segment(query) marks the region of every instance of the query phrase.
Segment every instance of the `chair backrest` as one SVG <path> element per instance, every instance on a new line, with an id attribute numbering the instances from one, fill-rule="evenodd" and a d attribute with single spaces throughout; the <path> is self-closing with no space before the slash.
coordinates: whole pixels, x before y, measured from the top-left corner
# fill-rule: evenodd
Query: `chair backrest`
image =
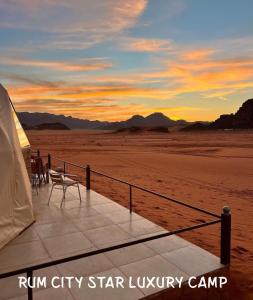
<path id="1" fill-rule="evenodd" d="M 35 160 L 31 161 L 31 170 L 32 174 L 38 174 L 39 172 L 35 161 L 33 161 Z"/>
<path id="2" fill-rule="evenodd" d="M 37 167 L 42 174 L 43 171 L 43 162 L 41 157 L 36 157 L 35 160 Z"/>
<path id="3" fill-rule="evenodd" d="M 50 173 L 50 177 L 52 181 L 52 183 L 62 184 L 63 182 L 63 178 L 62 174 L 56 173 L 54 173 L 50 172 L 49 175 Z"/>

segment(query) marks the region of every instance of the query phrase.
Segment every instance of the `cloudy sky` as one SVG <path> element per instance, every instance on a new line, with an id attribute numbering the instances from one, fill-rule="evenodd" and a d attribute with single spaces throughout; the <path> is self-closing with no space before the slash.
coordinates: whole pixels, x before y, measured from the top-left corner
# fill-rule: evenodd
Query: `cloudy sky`
<path id="1" fill-rule="evenodd" d="M 253 97 L 253 0 L 247 0 L 71 0 L 0 0 L 0 82 L 7 88 L 18 111 L 35 111 L 69 115 L 82 118 L 106 120 L 123 120 L 135 114 L 147 115 L 155 111 L 160 111 L 174 119 L 199 120 L 214 120 L 219 114 L 235 112 L 246 99 Z"/>

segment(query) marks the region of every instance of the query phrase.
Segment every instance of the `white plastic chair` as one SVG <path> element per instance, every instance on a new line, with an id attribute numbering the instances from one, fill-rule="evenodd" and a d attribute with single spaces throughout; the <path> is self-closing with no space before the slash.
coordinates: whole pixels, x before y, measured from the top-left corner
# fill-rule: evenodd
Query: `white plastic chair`
<path id="1" fill-rule="evenodd" d="M 69 174 L 65 174 L 49 172 L 52 183 L 52 187 L 50 193 L 48 201 L 48 206 L 49 204 L 51 199 L 52 193 L 54 188 L 58 189 L 62 189 L 63 193 L 63 195 L 61 203 L 61 208 L 63 204 L 63 201 L 64 203 L 67 188 L 72 186 L 76 186 L 78 189 L 79 196 L 80 202 L 81 204 L 81 195 L 79 185 L 79 181 L 77 180 L 78 176 L 77 175 Z M 70 178 L 65 178 L 67 176 Z M 74 178 L 76 179 L 71 179 Z"/>

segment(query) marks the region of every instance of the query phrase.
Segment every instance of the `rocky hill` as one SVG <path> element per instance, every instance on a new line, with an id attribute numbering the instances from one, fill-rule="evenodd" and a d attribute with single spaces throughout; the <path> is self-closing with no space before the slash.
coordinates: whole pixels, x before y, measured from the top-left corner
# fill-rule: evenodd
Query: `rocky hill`
<path id="1" fill-rule="evenodd" d="M 222 115 L 215 121 L 211 124 L 210 123 L 210 128 L 213 129 L 246 129 L 253 128 L 253 99 L 248 99 L 247 101 L 243 103 L 243 104 L 235 114 L 223 115 Z"/>
<path id="2" fill-rule="evenodd" d="M 195 123 L 188 125 L 182 128 L 181 127 L 181 131 L 197 131 L 209 129 L 209 124 L 202 122 L 195 122 Z"/>
<path id="3" fill-rule="evenodd" d="M 181 129 L 183 131 L 198 131 L 203 130 L 230 129 L 253 129 L 253 99 L 248 99 L 248 100 L 244 102 L 237 112 L 234 114 L 227 114 L 221 115 L 218 119 L 213 122 L 209 124 L 202 122 L 196 122 L 192 124 L 188 125 Z"/>
<path id="4" fill-rule="evenodd" d="M 19 112 L 18 116 L 22 124 L 26 124 L 25 125 L 27 129 L 36 127 L 41 124 L 60 123 L 66 126 L 71 129 L 92 129 L 115 130 L 136 127 L 144 128 L 159 127 L 170 127 L 176 125 L 185 125 L 188 123 L 183 120 L 175 121 L 166 116 L 161 113 L 154 113 L 146 117 L 139 115 L 135 115 L 129 119 L 125 121 L 115 122 L 91 121 L 86 119 L 80 119 L 62 115 L 57 115 L 46 113 L 39 113 Z"/>
<path id="5" fill-rule="evenodd" d="M 179 120 L 177 121 L 173 120 L 161 113 L 156 112 L 146 117 L 144 117 L 140 115 L 135 115 L 129 119 L 125 121 L 117 122 L 113 122 L 103 127 L 103 129 L 107 129 L 114 130 L 127 128 L 136 127 L 144 128 L 159 127 L 171 127 L 177 125 L 184 125 L 188 124 L 187 122 L 183 120 Z"/>
<path id="6" fill-rule="evenodd" d="M 63 124 L 58 122 L 59 123 L 43 123 L 33 127 L 34 128 L 30 128 L 30 129 L 39 130 L 70 130 L 70 128 Z"/>
<path id="7" fill-rule="evenodd" d="M 36 113 L 23 112 L 19 112 L 18 115 L 19 118 L 21 123 L 26 125 L 28 129 L 29 128 L 33 128 L 41 124 L 50 123 L 60 123 L 66 126 L 71 129 L 94 129 L 107 125 L 108 122 L 92 121 L 84 119 L 82 119 L 74 118 L 70 116 L 58 115 L 47 113 L 42 113 L 34 112 Z"/>

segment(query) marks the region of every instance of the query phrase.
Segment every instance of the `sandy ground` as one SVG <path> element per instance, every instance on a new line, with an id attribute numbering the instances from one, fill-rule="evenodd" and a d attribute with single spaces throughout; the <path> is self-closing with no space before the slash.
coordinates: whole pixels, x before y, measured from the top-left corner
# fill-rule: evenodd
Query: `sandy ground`
<path id="1" fill-rule="evenodd" d="M 34 149 L 39 148 L 43 154 L 51 153 L 54 157 L 63 158 L 69 161 L 83 165 L 90 164 L 91 168 L 112 176 L 116 177 L 181 200 L 204 209 L 220 214 L 224 205 L 230 205 L 232 213 L 232 247 L 231 280 L 236 300 L 242 295 L 247 299 L 252 299 L 253 291 L 253 150 L 253 132 L 248 131 L 242 132 L 186 133 L 146 133 L 136 134 L 99 132 L 93 131 L 45 131 L 41 132 L 29 131 L 28 136 Z M 133 196 L 134 210 L 144 216 L 170 230 L 201 223 L 201 222 L 213 219 L 208 216 L 174 204 L 134 189 Z M 183 233 L 183 237 L 219 256 L 220 225 L 213 225 L 199 230 Z M 103 194 L 124 205 L 128 205 L 129 193 L 129 187 L 96 175 L 92 174 L 92 188 Z M 79 174 L 84 181 L 83 171 L 76 168 L 68 167 L 67 172 Z M 52 162 L 54 166 L 60 166 L 59 162 L 53 159 Z"/>

